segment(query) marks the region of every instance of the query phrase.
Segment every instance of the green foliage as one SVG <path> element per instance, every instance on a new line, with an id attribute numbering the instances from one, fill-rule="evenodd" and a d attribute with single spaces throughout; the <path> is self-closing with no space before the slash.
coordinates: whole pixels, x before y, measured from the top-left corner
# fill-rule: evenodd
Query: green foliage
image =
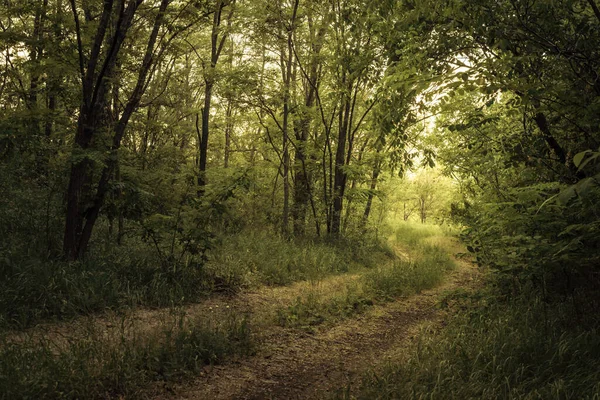
<path id="1" fill-rule="evenodd" d="M 246 320 L 240 316 L 232 313 L 217 319 L 202 319 L 192 320 L 176 315 L 156 332 L 143 331 L 143 336 L 124 322 L 120 329 L 107 335 L 100 326 L 91 326 L 83 337 L 72 338 L 32 337 L 19 340 L 4 338 L 0 344 L 0 395 L 2 399 L 23 398 L 50 399 L 109 398 L 124 396 L 128 398 L 145 398 L 144 392 L 152 381 L 172 381 L 198 373 L 203 366 L 222 362 L 228 355 L 248 355 L 254 350 Z"/>
<path id="2" fill-rule="evenodd" d="M 561 199 L 570 196 L 569 191 L 578 189 L 552 184 L 507 190 L 506 202 L 470 205 L 455 209 L 455 216 L 469 225 L 463 232 L 463 238 L 467 241 L 469 251 L 474 253 L 479 263 L 490 265 L 498 272 L 501 284 L 509 290 L 519 292 L 524 288 L 530 289 L 530 284 L 546 296 L 577 295 L 584 304 L 597 304 L 597 297 L 585 293 L 600 284 L 595 274 L 600 256 L 598 249 L 598 222 L 595 217 L 598 212 L 597 204 L 600 192 L 597 187 L 588 186 L 586 191 L 580 190 L 580 195 L 570 198 L 565 205 Z"/>
<path id="3" fill-rule="evenodd" d="M 563 398 L 592 399 L 600 397 L 600 375 L 595 365 L 600 354 L 600 337 L 595 329 L 586 329 L 573 323 L 573 309 L 567 304 L 549 306 L 542 301 L 517 300 L 508 304 L 497 298 L 476 296 L 464 298 L 461 303 L 468 311 L 456 316 L 442 332 L 423 331 L 415 348 L 401 363 L 394 363 L 380 373 L 374 373 L 366 377 L 355 399 L 407 399 L 434 398 L 438 399 L 481 398 L 556 399 Z"/>

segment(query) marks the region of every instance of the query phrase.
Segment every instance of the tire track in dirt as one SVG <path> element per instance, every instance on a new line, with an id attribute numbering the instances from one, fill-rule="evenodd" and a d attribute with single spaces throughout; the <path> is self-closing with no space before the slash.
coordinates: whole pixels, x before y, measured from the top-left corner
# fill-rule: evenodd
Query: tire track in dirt
<path id="1" fill-rule="evenodd" d="M 170 396 L 166 396 L 165 392 L 160 393 L 154 398 L 200 399 L 223 400 L 228 399 L 251 400 L 282 399 L 317 399 L 330 398 L 338 389 L 351 388 L 358 384 L 363 374 L 370 370 L 377 369 L 390 360 L 398 359 L 408 348 L 423 325 L 430 324 L 442 326 L 450 315 L 437 307 L 439 297 L 445 292 L 458 288 L 473 289 L 481 284 L 481 275 L 477 268 L 467 261 L 459 260 L 456 268 L 439 287 L 383 305 L 376 305 L 364 313 L 328 329 L 311 334 L 292 329 L 269 326 L 269 332 L 262 335 L 258 353 L 250 358 L 234 360 L 224 365 L 206 367 L 196 379 L 182 385 L 169 387 Z"/>

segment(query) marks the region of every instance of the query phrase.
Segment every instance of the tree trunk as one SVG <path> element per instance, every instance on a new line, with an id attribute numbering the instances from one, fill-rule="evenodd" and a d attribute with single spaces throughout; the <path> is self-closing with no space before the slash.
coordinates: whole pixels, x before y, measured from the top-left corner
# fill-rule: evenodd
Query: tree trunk
<path id="1" fill-rule="evenodd" d="M 104 201 L 117 160 L 117 153 L 130 118 L 139 103 L 148 83 L 148 76 L 155 61 L 155 46 L 169 0 L 162 0 L 149 37 L 144 58 L 140 67 L 136 84 L 120 118 L 112 130 L 112 144 L 109 149 L 109 154 L 94 193 L 91 180 L 94 163 L 84 152 L 92 147 L 101 145 L 93 140 L 100 132 L 109 128 L 107 123 L 110 117 L 105 115 L 108 91 L 108 83 L 113 76 L 116 62 L 124 40 L 132 24 L 137 8 L 143 0 L 129 2 L 126 9 L 123 3 L 118 10 L 113 10 L 113 0 L 106 0 L 98 25 L 86 67 L 84 63 L 86 56 L 83 48 L 79 21 L 75 0 L 70 0 L 76 28 L 83 98 L 75 138 L 75 160 L 72 164 L 67 195 L 67 209 L 63 247 L 63 252 L 66 259 L 74 261 L 82 257 L 87 250 L 93 229 Z M 101 67 L 98 71 L 101 58 L 101 47 L 104 42 L 111 17 L 118 19 Z"/>
<path id="2" fill-rule="evenodd" d="M 311 118 L 308 113 L 314 107 L 317 93 L 318 81 L 318 72 L 320 63 L 319 58 L 328 24 L 328 18 L 324 18 L 317 32 L 315 31 L 311 13 L 307 15 L 309 29 L 311 36 L 311 46 L 310 61 L 308 69 L 305 73 L 305 93 L 304 104 L 305 108 L 302 112 L 296 133 L 296 137 L 294 183 L 294 206 L 292 212 L 294 231 L 295 235 L 303 235 L 305 232 L 305 222 L 307 209 L 310 202 L 316 219 L 316 212 L 315 208 L 312 204 L 311 183 L 311 175 L 307 169 L 306 163 L 308 156 L 308 141 L 310 128 Z M 318 234 L 320 229 L 316 220 L 316 229 Z"/>
<path id="3" fill-rule="evenodd" d="M 370 186 L 370 190 L 364 212 L 362 222 L 364 226 L 367 223 L 370 213 L 374 196 L 374 192 L 377 186 L 379 174 L 380 174 L 380 166 L 378 162 L 373 170 L 371 182 Z"/>
<path id="4" fill-rule="evenodd" d="M 209 122 L 213 90 L 215 82 L 215 74 L 218 61 L 227 37 L 227 32 L 221 32 L 222 13 L 224 8 L 229 4 L 231 6 L 228 18 L 230 24 L 233 13 L 233 4 L 236 2 L 233 0 L 227 4 L 224 0 L 216 0 L 211 33 L 211 62 L 207 73 L 205 70 L 205 90 L 204 105 L 202 109 L 202 129 L 199 146 L 199 162 L 198 160 L 199 172 L 197 181 L 199 186 L 198 193 L 200 197 L 204 192 L 204 187 L 207 183 L 206 176 L 207 154 L 209 137 Z"/>
<path id="5" fill-rule="evenodd" d="M 338 140 L 335 159 L 333 204 L 331 230 L 332 236 L 337 236 L 340 234 L 342 210 L 343 210 L 343 198 L 345 190 L 347 176 L 344 170 L 346 163 L 346 147 L 349 125 L 351 106 L 351 102 L 348 94 L 343 94 L 343 108 L 340 109 L 339 118 Z"/>
<path id="6" fill-rule="evenodd" d="M 211 105 L 213 84 L 212 80 L 207 80 L 205 83 L 205 89 L 204 106 L 201 110 L 201 119 L 202 117 L 201 131 L 199 159 L 199 173 L 198 177 L 199 195 L 202 195 L 205 186 L 207 182 L 205 176 L 207 160 L 207 154 L 209 134 L 209 125 L 210 109 Z"/>

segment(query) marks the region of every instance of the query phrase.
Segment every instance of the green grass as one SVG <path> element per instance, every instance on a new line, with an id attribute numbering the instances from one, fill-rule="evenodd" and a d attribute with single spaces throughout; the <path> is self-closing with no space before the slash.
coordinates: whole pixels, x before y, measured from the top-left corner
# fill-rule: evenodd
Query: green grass
<path id="1" fill-rule="evenodd" d="M 207 269 L 217 275 L 223 276 L 226 281 L 235 282 L 240 285 L 255 286 L 262 284 L 271 285 L 286 285 L 299 280 L 317 281 L 327 276 L 372 267 L 391 258 L 394 253 L 386 243 L 365 238 L 347 239 L 332 241 L 303 239 L 287 240 L 279 235 L 264 231 L 246 231 L 241 233 L 224 237 L 220 245 L 210 252 Z"/>
<path id="2" fill-rule="evenodd" d="M 410 247 L 421 244 L 428 238 L 437 236 L 444 237 L 453 235 L 449 227 L 447 228 L 432 224 L 424 224 L 413 222 L 408 222 L 402 221 L 394 224 L 394 237 L 396 241 Z"/>
<path id="3" fill-rule="evenodd" d="M 349 317 L 355 314 L 363 311 L 368 307 L 374 305 L 374 298 L 371 293 L 365 292 L 363 285 L 357 281 L 352 283 L 348 283 L 342 291 L 331 294 L 320 291 L 309 291 L 306 295 L 298 297 L 293 304 L 287 307 L 282 307 L 276 310 L 278 323 L 282 326 L 299 328 L 305 330 L 312 331 L 318 326 L 331 324 Z"/>
<path id="4" fill-rule="evenodd" d="M 359 388 L 340 388 L 336 398 L 343 399 L 567 399 L 600 399 L 600 370 L 597 363 L 600 358 L 600 332 L 594 315 L 579 314 L 572 303 L 564 298 L 543 300 L 533 291 L 511 296 L 500 295 L 498 278 L 489 287 L 497 286 L 495 294 L 481 291 L 473 294 L 458 289 L 440 300 L 440 308 L 450 307 L 455 311 L 449 324 L 442 329 L 434 326 L 424 327 L 411 351 L 393 361 L 382 370 L 374 371 L 365 376 Z M 416 282 L 415 287 L 435 284 L 440 266 L 452 267 L 444 246 L 448 245 L 432 227 L 419 232 L 410 223 L 400 227 L 395 236 L 411 245 L 407 249 L 419 249 L 426 256 L 416 260 L 413 253 L 409 255 L 410 261 L 402 261 L 389 270 L 375 270 L 370 273 L 371 284 L 381 294 L 391 296 L 411 294 L 409 282 Z M 415 273 L 420 262 L 419 274 Z"/>
<path id="5" fill-rule="evenodd" d="M 96 248 L 84 262 L 72 263 L 44 260 L 25 254 L 8 254 L 0 259 L 0 328 L 32 326 L 40 320 L 61 319 L 101 312 L 107 309 L 123 309 L 138 306 L 166 307 L 191 303 L 216 292 L 234 293 L 245 287 L 263 285 L 285 285 L 300 280 L 317 281 L 329 275 L 342 273 L 374 264 L 390 258 L 391 250 L 379 241 L 340 240 L 335 242 L 310 240 L 289 241 L 276 234 L 255 230 L 220 237 L 219 244 L 207 253 L 208 261 L 176 261 L 166 264 L 161 261 L 141 243 L 124 248 L 115 248 L 112 253 L 105 253 Z"/>
<path id="6" fill-rule="evenodd" d="M 155 332 L 133 331 L 125 325 L 115 332 L 105 333 L 100 327 L 92 326 L 82 337 L 72 338 L 53 337 L 29 338 L 19 341 L 4 339 L 0 346 L 0 399 L 28 398 L 41 399 L 115 398 L 121 396 L 128 398 L 142 397 L 151 382 L 177 380 L 198 372 L 204 365 L 218 363 L 235 354 L 244 355 L 252 352 L 253 347 L 246 319 L 238 315 L 231 313 L 221 318 L 190 320 L 178 315 Z"/>
<path id="7" fill-rule="evenodd" d="M 167 269 L 151 257 L 138 254 L 126 257 L 114 254 L 78 263 L 68 263 L 57 261 L 42 261 L 34 259 L 0 260 L 0 326 L 25 327 L 33 324 L 40 320 L 52 318 L 66 318 L 78 315 L 94 313 L 108 309 L 121 309 L 140 305 L 164 307 L 198 300 L 212 290 L 216 276 L 209 274 L 201 265 L 187 264 L 175 264 Z"/>
<path id="8" fill-rule="evenodd" d="M 507 304 L 498 299 L 482 297 L 467 304 L 469 310 L 455 317 L 450 325 L 438 334 L 423 331 L 414 351 L 405 360 L 391 365 L 382 372 L 374 373 L 367 377 L 355 398 L 362 399 L 595 399 L 600 398 L 600 370 L 597 363 L 600 358 L 600 333 L 595 329 L 580 329 L 574 321 L 573 310 L 563 304 L 550 306 L 538 301 L 515 301 Z M 347 394 L 339 397 L 349 398 Z"/>
<path id="9" fill-rule="evenodd" d="M 413 255 L 414 261 L 398 260 L 394 261 L 391 265 L 381 267 L 365 273 L 365 284 L 369 291 L 375 294 L 376 298 L 392 299 L 396 297 L 411 295 L 419 292 L 423 290 L 432 288 L 440 284 L 443 280 L 447 272 L 455 268 L 455 263 L 445 250 L 439 246 L 431 245 L 420 245 L 413 249 Z"/>
<path id="10" fill-rule="evenodd" d="M 310 281 L 309 286 L 316 288 L 330 276 L 340 284 L 336 291 L 307 292 L 288 307 L 282 308 L 277 313 L 278 324 L 306 329 L 347 318 L 378 302 L 400 295 L 397 288 L 413 293 L 435 284 L 448 269 L 450 259 L 443 250 L 433 245 L 421 243 L 413 247 L 414 253 L 410 262 L 394 261 L 390 247 L 376 240 L 347 239 L 334 241 L 301 240 L 294 242 L 269 232 L 246 232 L 220 238 L 220 244 L 209 251 L 205 264 L 177 263 L 170 265 L 153 262 L 152 256 L 141 251 L 92 257 L 82 263 L 38 262 L 26 257 L 0 259 L 0 318 L 4 326 L 26 326 L 42 319 L 90 314 L 107 309 L 129 308 L 138 305 L 170 306 L 184 304 L 216 291 L 234 291 L 247 286 L 288 284 L 300 280 Z M 247 355 L 254 350 L 246 319 L 232 313 L 225 316 L 191 320 L 177 314 L 161 328 L 152 330 L 131 326 L 124 321 L 120 329 L 108 330 L 92 323 L 86 333 L 71 337 L 34 336 L 19 340 L 6 336 L 0 340 L 0 398 L 70 399 L 81 398 L 143 397 L 153 382 L 172 382 L 197 372 L 205 365 L 220 362 L 233 355 Z"/>
<path id="11" fill-rule="evenodd" d="M 389 301 L 399 297 L 411 295 L 439 285 L 449 271 L 455 268 L 455 263 L 447 249 L 440 245 L 426 243 L 426 240 L 434 236 L 442 237 L 439 227 L 414 225 L 401 226 L 402 234 L 397 237 L 409 238 L 411 246 L 401 242 L 397 244 L 408 249 L 409 260 L 396 258 L 371 268 L 365 268 L 356 271 L 359 275 L 358 279 L 350 281 L 340 293 L 324 293 L 316 288 L 303 296 L 299 296 L 293 305 L 279 308 L 277 312 L 279 325 L 289 326 L 312 330 L 315 326 L 335 322 L 361 312 L 373 304 Z"/>

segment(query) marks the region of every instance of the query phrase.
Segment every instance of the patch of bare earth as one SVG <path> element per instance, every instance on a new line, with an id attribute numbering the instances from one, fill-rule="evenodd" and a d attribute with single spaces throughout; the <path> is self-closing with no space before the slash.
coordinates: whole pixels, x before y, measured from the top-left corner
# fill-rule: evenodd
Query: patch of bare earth
<path id="1" fill-rule="evenodd" d="M 439 287 L 383 305 L 376 305 L 363 314 L 312 334 L 295 329 L 282 328 L 271 325 L 258 332 L 261 341 L 257 354 L 249 358 L 234 360 L 224 365 L 207 367 L 194 381 L 169 388 L 169 395 L 165 392 L 157 393 L 155 398 L 202 399 L 218 400 L 223 399 L 319 399 L 328 398 L 341 388 L 351 389 L 360 382 L 360 377 L 369 370 L 376 370 L 390 360 L 397 359 L 404 353 L 424 324 L 443 326 L 449 314 L 438 307 L 438 299 L 443 293 L 460 288 L 468 290 L 481 285 L 481 273 L 469 262 L 458 260 L 458 266 Z M 286 289 L 278 288 L 248 294 L 246 299 L 237 299 L 254 310 L 269 310 Z M 290 294 L 297 291 L 290 289 Z"/>

